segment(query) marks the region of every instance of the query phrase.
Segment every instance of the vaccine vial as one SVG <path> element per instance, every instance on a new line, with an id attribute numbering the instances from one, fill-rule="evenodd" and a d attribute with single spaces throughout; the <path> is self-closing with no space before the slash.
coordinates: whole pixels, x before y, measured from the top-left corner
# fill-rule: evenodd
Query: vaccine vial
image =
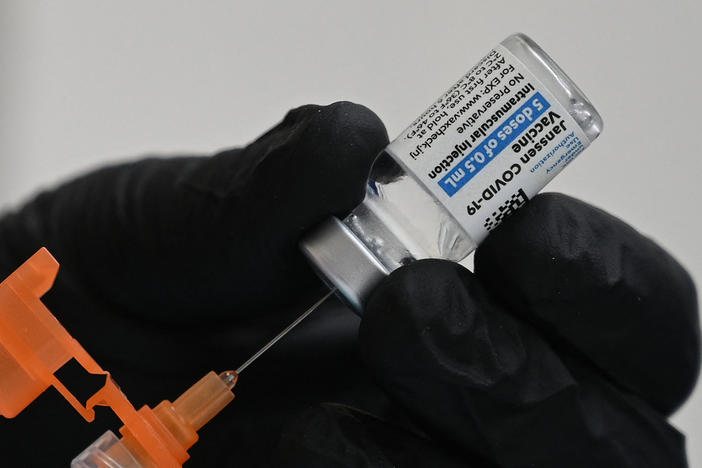
<path id="1" fill-rule="evenodd" d="M 363 202 L 344 219 L 330 218 L 301 241 L 301 248 L 323 279 L 359 314 L 373 289 L 390 272 L 416 259 L 435 258 L 461 261 L 507 216 L 524 204 L 592 142 L 602 131 L 602 121 L 597 111 L 575 84 L 537 44 L 524 34 L 513 34 L 500 43 L 463 76 L 380 153 L 371 171 Z"/>

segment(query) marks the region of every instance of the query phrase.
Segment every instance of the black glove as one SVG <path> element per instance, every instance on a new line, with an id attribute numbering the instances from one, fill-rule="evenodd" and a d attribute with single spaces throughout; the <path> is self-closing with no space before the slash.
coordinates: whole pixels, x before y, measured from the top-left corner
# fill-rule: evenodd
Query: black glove
<path id="1" fill-rule="evenodd" d="M 623 341 L 622 322 L 612 320 L 612 308 L 624 302 L 640 278 L 628 270 L 622 276 L 623 299 L 609 303 L 603 293 L 610 271 L 601 272 L 603 251 L 584 244 L 559 277 L 543 268 L 542 296 L 527 296 L 524 284 L 503 271 L 488 292 L 466 271 L 446 262 L 419 262 L 395 273 L 376 291 L 364 319 L 360 346 L 373 373 L 392 398 L 390 403 L 372 382 L 356 351 L 357 320 L 345 310 L 323 310 L 242 375 L 234 403 L 204 428 L 187 466 L 252 466 L 266 463 L 277 446 L 273 464 L 293 466 L 486 466 L 489 462 L 512 466 L 633 466 L 622 463 L 637 454 L 646 457 L 647 466 L 683 466 L 682 438 L 664 423 L 664 414 L 683 399 L 696 375 L 698 342 L 694 290 L 685 272 L 665 254 L 614 219 L 598 214 L 590 226 L 613 229 L 617 236 L 607 240 L 615 246 L 649 246 L 639 257 L 657 268 L 656 279 L 667 278 L 670 290 L 640 296 L 644 305 L 629 304 L 621 313 L 645 309 L 649 321 L 627 331 L 630 345 L 607 340 L 606 332 Z M 330 214 L 343 216 L 360 201 L 370 163 L 388 140 L 379 119 L 362 107 L 341 103 L 326 107 L 307 106 L 291 112 L 283 122 L 243 150 L 226 151 L 212 158 L 155 159 L 104 169 L 44 194 L 0 222 L 0 267 L 4 276 L 43 244 L 63 263 L 58 281 L 44 301 L 82 345 L 112 374 L 137 406 L 174 398 L 207 371 L 235 367 L 324 291 L 296 247 L 300 236 Z M 11 442 L 5 458 L 32 466 L 64 464 L 106 429 L 105 413 L 89 426 L 54 393 L 47 393 L 15 420 L 0 423 L 0 440 Z M 499 272 L 498 258 L 519 272 L 544 252 L 530 244 L 527 252 L 519 244 L 545 236 L 541 245 L 553 248 L 554 265 L 562 265 L 569 237 L 580 236 L 572 208 L 599 213 L 575 202 L 554 197 L 537 199 L 488 239 L 476 257 L 478 275 L 490 275 L 483 258 Z M 590 302 L 575 309 L 589 329 L 558 315 L 560 293 L 576 291 L 579 284 Z M 650 342 L 651 322 L 662 313 L 655 305 L 666 293 L 670 343 Z M 664 370 L 632 366 L 632 355 L 666 364 Z M 650 378 L 670 378 L 662 392 L 642 392 Z M 309 406 L 328 400 L 361 407 L 383 418 L 338 405 Z M 607 233 L 587 232 L 581 238 L 590 242 Z M 613 442 L 606 444 L 610 428 L 617 430 Z M 584 313 L 606 317 L 589 322 Z M 647 350 L 634 349 L 647 338 Z M 45 450 L 33 450 L 39 437 Z M 608 342 L 602 350 L 594 338 Z M 542 277 L 529 270 L 530 280 Z M 512 296 L 505 298 L 505 281 Z"/>

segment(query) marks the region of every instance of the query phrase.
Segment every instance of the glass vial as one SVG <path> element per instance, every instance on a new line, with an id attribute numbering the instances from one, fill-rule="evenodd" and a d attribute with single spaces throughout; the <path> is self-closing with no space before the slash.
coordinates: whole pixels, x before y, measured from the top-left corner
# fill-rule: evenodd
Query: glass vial
<path id="1" fill-rule="evenodd" d="M 345 301 L 360 314 L 369 294 L 381 279 L 395 269 L 416 259 L 436 257 L 460 262 L 508 215 L 532 197 L 600 134 L 603 122 L 596 110 L 575 84 L 539 46 L 524 34 L 513 34 L 491 51 L 381 152 L 371 171 L 364 201 L 343 220 L 330 219 L 303 240 L 300 247 L 326 282 L 337 289 Z"/>

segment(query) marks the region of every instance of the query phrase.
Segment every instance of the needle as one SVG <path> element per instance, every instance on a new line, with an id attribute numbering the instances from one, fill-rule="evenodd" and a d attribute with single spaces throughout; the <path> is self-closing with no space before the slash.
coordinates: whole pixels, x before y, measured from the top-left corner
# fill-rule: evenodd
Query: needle
<path id="1" fill-rule="evenodd" d="M 326 294 L 304 312 L 276 336 L 254 354 L 235 371 L 236 374 L 239 374 L 248 366 L 275 344 L 316 309 L 329 297 L 337 291 L 333 289 Z"/>

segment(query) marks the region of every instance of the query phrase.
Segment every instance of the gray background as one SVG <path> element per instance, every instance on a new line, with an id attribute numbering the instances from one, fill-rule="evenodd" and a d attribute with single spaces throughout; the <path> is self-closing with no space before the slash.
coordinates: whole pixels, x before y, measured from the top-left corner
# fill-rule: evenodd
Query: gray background
<path id="1" fill-rule="evenodd" d="M 342 99 L 363 103 L 379 113 L 393 137 L 491 47 L 512 32 L 523 31 L 540 43 L 585 91 L 605 119 L 605 133 L 549 186 L 607 209 L 663 244 L 691 271 L 698 284 L 702 281 L 698 179 L 702 172 L 702 152 L 699 147 L 702 100 L 699 88 L 701 71 L 697 20 L 702 16 L 702 1 L 583 1 L 576 3 L 560 1 L 348 1 L 344 2 L 299 0 L 292 2 L 190 2 L 0 1 L 0 209 L 7 209 L 38 190 L 109 161 L 117 161 L 152 152 L 206 152 L 248 142 L 280 119 L 288 108 L 309 102 L 326 103 Z M 672 419 L 687 436 L 692 467 L 702 467 L 702 389 Z"/>

